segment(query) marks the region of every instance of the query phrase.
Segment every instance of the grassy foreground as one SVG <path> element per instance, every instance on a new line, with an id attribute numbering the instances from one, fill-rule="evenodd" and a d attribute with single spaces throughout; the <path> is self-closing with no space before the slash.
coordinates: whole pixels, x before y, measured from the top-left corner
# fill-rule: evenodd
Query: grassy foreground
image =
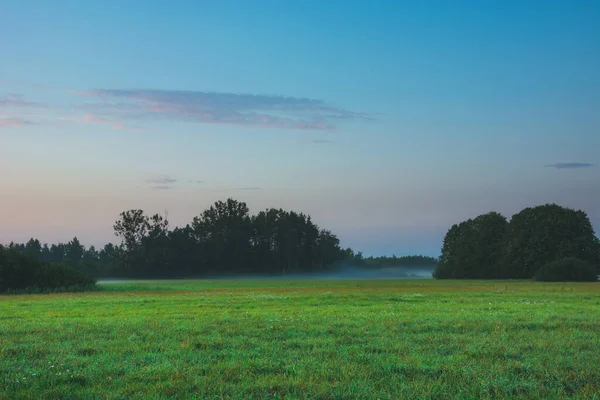
<path id="1" fill-rule="evenodd" d="M 249 281 L 175 281 L 105 284 L 101 292 L 69 294 L 0 296 L 0 399 L 67 399 L 191 398 L 390 399 L 573 398 L 600 399 L 600 283 L 578 284 L 547 284 L 530 282 L 401 280 L 379 281 Z"/>

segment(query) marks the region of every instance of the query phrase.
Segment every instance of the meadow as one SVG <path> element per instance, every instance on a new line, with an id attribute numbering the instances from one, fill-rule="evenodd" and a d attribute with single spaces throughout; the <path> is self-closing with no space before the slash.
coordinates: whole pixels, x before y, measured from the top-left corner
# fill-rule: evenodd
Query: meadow
<path id="1" fill-rule="evenodd" d="M 149 281 L 103 284 L 100 291 L 90 293 L 0 296 L 0 399 L 75 399 L 220 398 L 297 399 L 409 399 L 562 398 L 600 399 L 600 283 L 539 283 L 528 281 L 343 280 L 245 280 L 201 280 L 193 281 Z"/>

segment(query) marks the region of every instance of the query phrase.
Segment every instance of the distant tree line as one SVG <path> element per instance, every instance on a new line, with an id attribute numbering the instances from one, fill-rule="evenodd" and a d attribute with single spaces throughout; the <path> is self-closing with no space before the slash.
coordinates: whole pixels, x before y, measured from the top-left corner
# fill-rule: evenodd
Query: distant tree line
<path id="1" fill-rule="evenodd" d="M 117 246 L 110 243 L 105 245 L 102 249 L 98 250 L 93 246 L 87 248 L 81 244 L 78 238 L 76 236 L 70 241 L 66 243 L 50 244 L 42 244 L 38 239 L 32 238 L 25 244 L 12 242 L 5 247 L 5 249 L 21 254 L 44 263 L 59 264 L 81 271 L 91 276 L 100 277 L 105 275 L 115 269 L 122 250 Z"/>
<path id="2" fill-rule="evenodd" d="M 438 259 L 434 257 L 420 255 L 404 256 L 398 257 L 394 255 L 390 257 L 385 256 L 375 257 L 364 257 L 361 251 L 355 254 L 349 249 L 347 260 L 350 265 L 367 268 L 374 268 L 395 267 L 407 269 L 429 269 L 433 270 L 437 265 Z"/>
<path id="3" fill-rule="evenodd" d="M 350 249 L 341 249 L 339 239 L 329 230 L 319 228 L 307 214 L 273 208 L 251 215 L 246 203 L 228 199 L 215 203 L 185 226 L 171 229 L 167 218 L 158 214 L 150 216 L 138 209 L 122 212 L 114 225 L 114 233 L 121 239 L 121 243 L 116 245 L 110 243 L 99 249 L 83 246 L 76 237 L 66 243 L 47 245 L 33 238 L 24 244 L 10 243 L 6 249 L 45 263 L 59 264 L 95 277 L 159 278 L 196 277 L 241 274 L 285 274 L 295 272 L 318 272 L 333 267 L 353 253 Z"/>
<path id="4" fill-rule="evenodd" d="M 566 208 L 553 203 L 539 206 L 527 208 L 514 215 L 509 222 L 504 216 L 496 212 L 490 212 L 452 226 L 445 236 L 438 265 L 433 276 L 439 279 L 528 279 L 535 278 L 548 281 L 573 280 L 595 281 L 600 270 L 600 243 L 585 212 Z"/>

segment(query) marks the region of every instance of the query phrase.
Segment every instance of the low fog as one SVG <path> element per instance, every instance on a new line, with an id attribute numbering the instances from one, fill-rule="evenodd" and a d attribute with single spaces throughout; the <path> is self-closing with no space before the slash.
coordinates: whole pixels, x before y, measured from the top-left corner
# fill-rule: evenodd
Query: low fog
<path id="1" fill-rule="evenodd" d="M 354 279 L 432 279 L 432 275 L 433 269 L 399 267 L 365 268 L 361 268 L 353 266 L 344 266 L 339 268 L 330 270 L 325 272 L 305 273 L 288 273 L 277 275 L 246 275 L 242 274 L 227 276 L 216 276 L 205 279 L 259 279 L 304 280 L 311 279 L 320 280 L 329 279 L 333 280 Z"/>
<path id="2" fill-rule="evenodd" d="M 204 279 L 208 280 L 212 279 L 221 280 L 308 280 L 312 279 L 317 280 L 337 280 L 352 279 L 356 280 L 367 279 L 432 279 L 433 267 L 428 269 L 421 267 L 392 267 L 370 268 L 363 268 L 347 265 L 324 272 L 306 273 L 283 273 L 278 275 L 260 274 L 249 274 L 219 275 L 196 277 L 183 277 L 178 279 Z M 113 279 L 107 278 L 98 280 L 99 283 L 142 282 L 152 282 L 152 280 L 126 279 Z"/>

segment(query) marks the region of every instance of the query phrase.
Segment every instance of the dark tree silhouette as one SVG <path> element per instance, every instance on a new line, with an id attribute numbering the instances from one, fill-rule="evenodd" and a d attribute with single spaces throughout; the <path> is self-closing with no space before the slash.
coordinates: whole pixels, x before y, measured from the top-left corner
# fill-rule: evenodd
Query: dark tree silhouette
<path id="1" fill-rule="evenodd" d="M 600 255 L 597 237 L 585 212 L 573 210 L 554 204 L 548 204 L 540 206 L 527 208 L 514 215 L 509 223 L 502 215 L 492 212 L 454 225 L 450 228 L 445 237 L 439 264 L 433 276 L 440 279 L 447 278 L 492 278 L 531 279 L 541 267 L 559 259 L 572 258 L 581 260 L 593 266 L 600 264 Z M 580 265 L 567 263 L 561 265 Z"/>
<path id="2" fill-rule="evenodd" d="M 473 218 L 452 227 L 445 236 L 438 267 L 434 277 L 441 278 L 497 278 L 503 275 L 499 262 L 502 258 L 505 235 L 508 223 L 505 217 L 495 211 Z"/>
<path id="3" fill-rule="evenodd" d="M 538 281 L 558 282 L 559 281 L 572 281 L 576 282 L 583 281 L 597 281 L 597 274 L 592 265 L 588 262 L 574 258 L 564 258 L 549 263 L 539 268 L 536 272 L 534 277 Z"/>
<path id="4" fill-rule="evenodd" d="M 531 278 L 539 268 L 550 262 L 564 258 L 573 257 L 595 264 L 598 262 L 597 239 L 591 224 L 585 212 L 559 206 L 555 204 L 548 204 L 525 209 L 512 217 L 506 241 L 506 255 L 504 263 L 508 267 L 510 276 L 517 278 Z"/>
<path id="5" fill-rule="evenodd" d="M 36 244 L 26 250 L 27 246 L 10 245 L 7 249 L 0 245 L 0 292 L 15 291 L 37 292 L 44 291 L 69 291 L 93 289 L 96 280 L 84 273 L 68 266 L 57 263 L 48 263 L 35 258 L 33 248 L 37 249 L 41 256 L 41 247 Z M 28 244 L 36 242 L 30 240 Z"/>
<path id="6" fill-rule="evenodd" d="M 160 215 L 149 217 L 141 210 L 130 210 L 120 214 L 120 219 L 114 224 L 115 234 L 123 240 L 119 247 L 106 248 L 92 258 L 112 263 L 111 268 L 105 268 L 104 272 L 116 276 L 155 277 L 175 277 L 221 275 L 240 273 L 256 273 L 283 274 L 293 272 L 322 270 L 347 257 L 346 253 L 339 248 L 339 239 L 328 230 L 320 230 L 306 214 L 271 208 L 252 216 L 246 203 L 229 198 L 224 201 L 218 201 L 198 216 L 187 226 L 170 230 L 168 221 Z"/>

